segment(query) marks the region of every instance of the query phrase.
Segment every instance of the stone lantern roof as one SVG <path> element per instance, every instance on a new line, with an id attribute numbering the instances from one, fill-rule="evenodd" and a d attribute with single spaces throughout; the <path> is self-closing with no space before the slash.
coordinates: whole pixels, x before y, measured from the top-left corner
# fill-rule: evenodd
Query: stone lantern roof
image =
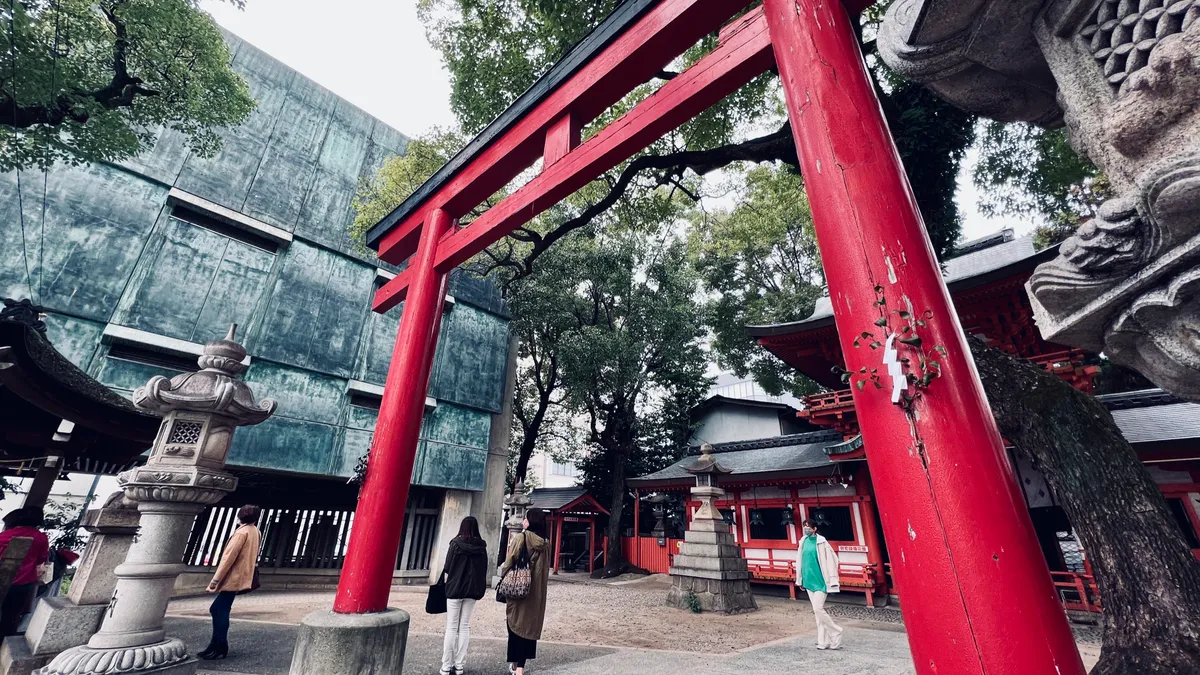
<path id="1" fill-rule="evenodd" d="M 169 379 L 158 375 L 133 393 L 134 403 L 139 407 L 162 413 L 178 410 L 210 413 L 231 419 L 238 426 L 254 425 L 266 420 L 276 410 L 277 402 L 269 398 L 257 403 L 249 386 L 236 377 L 246 370 L 243 360 L 247 357 L 244 347 L 235 341 L 237 324 L 234 324 L 225 338 L 207 344 L 198 360 L 201 370 L 194 373 L 184 373 Z"/>
<path id="2" fill-rule="evenodd" d="M 689 473 L 696 475 L 706 474 L 713 475 L 729 475 L 733 470 L 724 467 L 716 460 L 713 454 L 714 450 L 713 446 L 709 443 L 704 443 L 701 447 L 701 454 L 693 466 L 684 469 Z"/>

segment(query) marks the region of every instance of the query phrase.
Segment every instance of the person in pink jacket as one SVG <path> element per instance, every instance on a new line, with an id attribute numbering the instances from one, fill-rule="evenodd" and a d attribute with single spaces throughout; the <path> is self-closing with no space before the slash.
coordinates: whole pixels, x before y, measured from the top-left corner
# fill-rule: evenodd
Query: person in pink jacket
<path id="1" fill-rule="evenodd" d="M 824 607 L 829 594 L 840 592 L 840 583 L 838 571 L 839 563 L 837 555 L 825 537 L 820 535 L 816 523 L 806 519 L 803 523 L 803 535 L 799 545 L 796 583 L 807 592 L 813 608 L 817 625 L 817 649 L 840 649 L 842 644 L 843 628 L 835 623 Z"/>

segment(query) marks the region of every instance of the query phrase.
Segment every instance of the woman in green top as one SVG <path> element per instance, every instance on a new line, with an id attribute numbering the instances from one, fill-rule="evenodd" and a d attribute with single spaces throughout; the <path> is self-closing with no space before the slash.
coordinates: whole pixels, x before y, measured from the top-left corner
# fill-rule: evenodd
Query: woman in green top
<path id="1" fill-rule="evenodd" d="M 815 615 L 817 626 L 817 649 L 841 649 L 843 630 L 823 608 L 829 594 L 840 592 L 837 555 L 826 539 L 818 533 L 817 525 L 812 520 L 804 520 L 803 525 L 804 536 L 800 540 L 797 571 L 797 584 L 808 593 Z"/>

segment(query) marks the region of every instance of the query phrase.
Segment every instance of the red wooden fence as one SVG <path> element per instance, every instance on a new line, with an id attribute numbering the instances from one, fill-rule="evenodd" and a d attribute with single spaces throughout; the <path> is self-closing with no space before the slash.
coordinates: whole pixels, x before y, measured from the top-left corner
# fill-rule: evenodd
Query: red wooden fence
<path id="1" fill-rule="evenodd" d="M 668 573 L 671 562 L 671 556 L 678 552 L 678 545 L 683 541 L 679 539 L 665 539 L 665 545 L 659 546 L 658 539 L 651 537 L 642 537 L 636 540 L 632 537 L 622 537 L 622 551 L 626 560 L 652 573 Z M 640 543 L 640 552 L 635 542 Z"/>

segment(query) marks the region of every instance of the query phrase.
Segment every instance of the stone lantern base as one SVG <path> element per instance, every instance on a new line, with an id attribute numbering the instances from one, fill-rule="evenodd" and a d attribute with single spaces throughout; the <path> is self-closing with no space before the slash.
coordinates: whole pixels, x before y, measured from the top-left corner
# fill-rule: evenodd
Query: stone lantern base
<path id="1" fill-rule="evenodd" d="M 749 583 L 751 575 L 727 524 L 698 511 L 671 568 L 672 586 L 668 594 L 667 605 L 682 609 L 693 609 L 689 598 L 694 597 L 701 610 L 735 614 L 757 611 L 758 607 Z"/>
<path id="2" fill-rule="evenodd" d="M 701 611 L 719 612 L 727 614 L 738 614 L 752 612 L 758 609 L 749 581 L 749 573 L 745 579 L 711 579 L 699 577 L 677 575 L 672 569 L 672 587 L 668 593 L 667 604 L 674 608 L 692 610 L 687 596 L 694 596 Z"/>

